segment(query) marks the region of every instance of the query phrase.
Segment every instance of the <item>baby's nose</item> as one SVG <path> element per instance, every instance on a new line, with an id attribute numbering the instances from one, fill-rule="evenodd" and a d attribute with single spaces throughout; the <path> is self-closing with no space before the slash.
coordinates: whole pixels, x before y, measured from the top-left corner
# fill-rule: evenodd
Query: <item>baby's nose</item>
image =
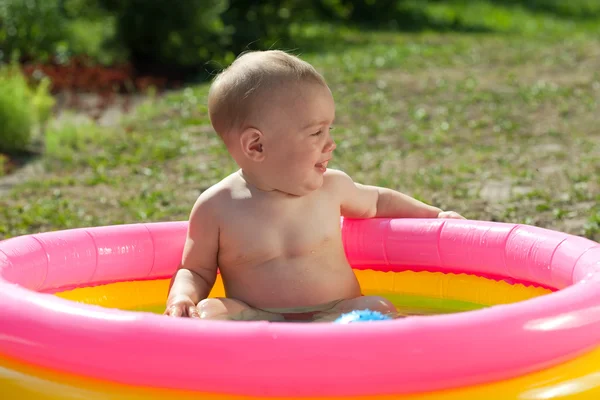
<path id="1" fill-rule="evenodd" d="M 331 137 L 324 148 L 324 152 L 330 152 L 334 151 L 337 146 L 335 142 Z"/>

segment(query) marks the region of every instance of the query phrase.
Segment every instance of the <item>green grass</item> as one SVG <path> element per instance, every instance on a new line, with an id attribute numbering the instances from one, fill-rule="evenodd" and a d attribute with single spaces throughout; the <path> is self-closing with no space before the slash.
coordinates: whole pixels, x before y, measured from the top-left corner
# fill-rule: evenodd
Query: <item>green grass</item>
<path id="1" fill-rule="evenodd" d="M 594 1 L 569 1 L 570 8 L 532 7 L 543 2 L 528 1 L 529 7 L 513 1 L 461 1 L 413 2 L 406 7 L 419 7 L 435 29 L 412 32 L 369 32 L 315 25 L 303 31 L 296 51 L 322 71 L 329 81 L 337 102 L 337 125 L 334 133 L 338 146 L 332 167 L 343 169 L 360 182 L 391 187 L 441 207 L 458 211 L 469 218 L 531 224 L 600 240 L 600 132 L 597 113 L 600 108 L 600 8 Z M 187 219 L 192 203 L 202 191 L 237 168 L 209 126 L 206 110 L 207 83 L 152 99 L 116 128 L 56 123 L 47 130 L 44 172 L 31 177 L 0 197 L 0 238 L 35 232 L 85 226 Z M 324 50 L 305 50 L 301 43 L 320 41 Z"/>

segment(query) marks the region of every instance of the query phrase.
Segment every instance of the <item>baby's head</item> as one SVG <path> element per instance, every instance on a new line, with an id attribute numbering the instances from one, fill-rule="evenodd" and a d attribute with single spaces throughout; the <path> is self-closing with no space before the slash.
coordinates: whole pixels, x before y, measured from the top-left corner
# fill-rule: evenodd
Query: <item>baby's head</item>
<path id="1" fill-rule="evenodd" d="M 254 184 L 265 190 L 277 190 L 296 195 L 304 195 L 321 186 L 325 169 L 335 147 L 329 132 L 335 116 L 335 107 L 332 95 L 324 79 L 310 64 L 282 51 L 271 50 L 245 53 L 230 66 L 218 75 L 209 92 L 208 104 L 211 123 L 226 145 L 230 153 Z"/>

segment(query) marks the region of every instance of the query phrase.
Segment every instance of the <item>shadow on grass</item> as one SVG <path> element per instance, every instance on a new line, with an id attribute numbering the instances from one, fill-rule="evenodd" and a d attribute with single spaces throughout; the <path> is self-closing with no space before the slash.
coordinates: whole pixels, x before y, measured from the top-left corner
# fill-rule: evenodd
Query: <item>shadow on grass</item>
<path id="1" fill-rule="evenodd" d="M 248 39 L 248 45 L 242 51 L 249 51 L 269 48 L 273 48 L 289 50 L 295 53 L 340 53 L 352 46 L 366 45 L 372 42 L 371 33 L 415 33 L 424 32 L 485 34 L 493 33 L 496 31 L 486 26 L 468 23 L 458 18 L 441 20 L 433 18 L 422 9 L 400 9 L 393 17 L 386 21 L 373 22 L 369 21 L 344 22 L 338 21 L 326 21 L 315 23 L 311 26 L 301 27 L 289 37 L 270 41 L 257 39 L 253 40 Z M 194 76 L 187 80 L 185 84 L 194 84 L 201 83 L 211 80 L 224 66 L 209 61 Z"/>
<path id="2" fill-rule="evenodd" d="M 25 150 L 21 151 L 0 153 L 6 160 L 0 167 L 4 169 L 0 173 L 0 191 L 5 190 L 12 184 L 6 177 L 18 170 L 35 161 L 39 160 L 42 156 L 42 152 L 37 150 Z"/>
<path id="3" fill-rule="evenodd" d="M 563 19 L 582 20 L 591 20 L 600 19 L 600 2 L 596 0 L 488 0 L 492 3 L 502 6 L 520 6 L 534 13 L 539 13 L 552 15 Z"/>

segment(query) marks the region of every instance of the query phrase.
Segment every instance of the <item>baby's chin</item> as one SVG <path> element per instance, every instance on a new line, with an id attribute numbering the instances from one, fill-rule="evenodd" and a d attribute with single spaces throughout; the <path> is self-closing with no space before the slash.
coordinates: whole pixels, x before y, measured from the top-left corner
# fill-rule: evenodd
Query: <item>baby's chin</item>
<path id="1" fill-rule="evenodd" d="M 294 184 L 294 183 L 285 186 L 278 189 L 281 192 L 298 197 L 305 196 L 319 189 L 323 186 L 323 176 L 317 177 L 312 177 L 303 182 Z"/>
<path id="2" fill-rule="evenodd" d="M 311 179 L 310 181 L 305 184 L 304 188 L 303 188 L 307 195 L 321 188 L 323 185 L 324 180 L 322 175 L 321 175 L 316 178 Z"/>

